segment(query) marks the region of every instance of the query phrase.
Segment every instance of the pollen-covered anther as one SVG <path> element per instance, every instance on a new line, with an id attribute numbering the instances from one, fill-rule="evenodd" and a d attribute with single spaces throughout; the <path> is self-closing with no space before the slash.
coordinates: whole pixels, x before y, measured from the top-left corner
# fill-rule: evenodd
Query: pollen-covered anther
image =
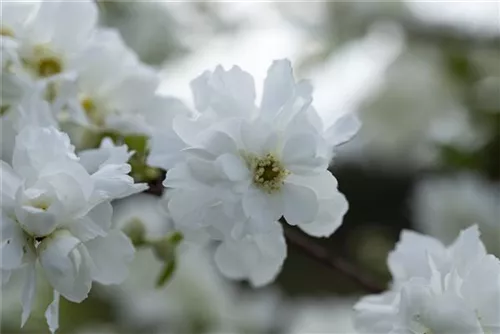
<path id="1" fill-rule="evenodd" d="M 10 28 L 6 27 L 0 27 L 0 35 L 3 36 L 10 37 L 14 37 L 14 33 Z"/>
<path id="2" fill-rule="evenodd" d="M 253 180 L 255 185 L 268 193 L 272 193 L 280 190 L 280 189 L 283 184 L 285 179 L 290 173 L 288 170 L 286 170 L 282 164 L 276 156 L 270 153 L 262 157 L 252 157 L 250 162 L 253 172 Z"/>
<path id="3" fill-rule="evenodd" d="M 95 125 L 100 127 L 104 125 L 105 121 L 104 116 L 101 109 L 99 109 L 96 103 L 92 98 L 88 97 L 83 97 L 80 99 L 80 103 L 90 121 Z"/>
<path id="4" fill-rule="evenodd" d="M 54 57 L 46 57 L 48 58 L 43 58 L 38 61 L 37 70 L 38 75 L 41 77 L 49 77 L 53 75 L 55 75 L 62 72 L 62 64 L 60 60 L 58 58 Z"/>

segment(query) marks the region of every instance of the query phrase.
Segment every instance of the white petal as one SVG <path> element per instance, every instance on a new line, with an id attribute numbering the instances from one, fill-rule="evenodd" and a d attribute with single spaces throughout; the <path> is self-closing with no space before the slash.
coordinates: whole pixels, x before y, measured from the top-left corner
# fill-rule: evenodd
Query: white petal
<path id="1" fill-rule="evenodd" d="M 119 82 L 117 86 L 110 90 L 108 97 L 113 102 L 113 106 L 118 110 L 134 110 L 142 107 L 154 97 L 154 93 L 159 83 L 159 78 L 153 70 L 144 66 L 143 67 L 139 67 L 134 71 L 129 73 Z"/>
<path id="2" fill-rule="evenodd" d="M 44 239 L 37 248 L 40 263 L 44 271 L 45 275 L 51 286 L 67 299 L 74 302 L 80 302 L 86 299 L 91 286 L 91 279 L 89 257 L 87 250 L 81 243 L 81 241 L 72 236 L 68 231 L 61 230 Z"/>
<path id="3" fill-rule="evenodd" d="M 218 267 L 225 276 L 234 279 L 248 279 L 255 287 L 266 285 L 273 281 L 279 272 L 286 256 L 286 245 L 281 226 L 278 222 L 273 222 L 273 227 L 268 233 L 249 236 L 241 240 L 237 240 L 228 238 L 221 243 L 217 249 L 215 256 L 215 260 Z"/>
<path id="4" fill-rule="evenodd" d="M 284 217 L 290 225 L 296 225 L 311 222 L 316 218 L 319 208 L 319 204 L 317 195 L 311 188 L 288 182 L 286 182 L 282 187 L 284 211 Z"/>
<path id="5" fill-rule="evenodd" d="M 271 223 L 279 219 L 283 214 L 283 207 L 284 205 L 282 197 L 278 194 L 267 194 L 257 189 L 250 187 L 243 197 L 243 207 L 246 217 L 252 217 L 257 220 Z"/>
<path id="6" fill-rule="evenodd" d="M 112 205 L 108 202 L 104 202 L 99 204 L 91 210 L 83 217 L 71 222 L 65 226 L 74 236 L 84 242 L 99 236 L 105 236 L 111 227 L 113 211 Z"/>
<path id="7" fill-rule="evenodd" d="M 431 237 L 423 235 L 413 231 L 405 230 L 401 233 L 400 240 L 397 244 L 395 249 L 389 254 L 387 263 L 393 277 L 394 281 L 405 281 L 413 277 L 430 277 L 431 275 L 427 254 L 432 254 L 433 258 L 440 255 L 444 256 L 446 250 L 443 244 Z"/>
<path id="8" fill-rule="evenodd" d="M 229 71 L 224 70 L 221 66 L 218 66 L 213 73 L 207 71 L 191 82 L 191 88 L 193 92 L 196 108 L 203 113 L 209 106 L 221 116 L 237 116 L 235 115 L 249 116 L 254 107 L 255 93 L 254 81 L 251 75 L 241 70 L 239 67 L 235 66 Z"/>
<path id="9" fill-rule="evenodd" d="M 15 196 L 17 190 L 21 184 L 21 180 L 11 167 L 6 163 L 4 161 L 0 161 L 0 200 L 3 208 L 10 207 L 14 205 Z"/>
<path id="10" fill-rule="evenodd" d="M 92 174 L 98 170 L 100 166 L 104 165 L 113 164 L 122 164 L 127 162 L 132 154 L 133 153 L 129 153 L 127 145 L 116 146 L 110 138 L 104 138 L 101 143 L 100 148 L 81 151 L 78 155 L 80 159 L 80 164 L 82 164 L 88 173 Z"/>
<path id="11" fill-rule="evenodd" d="M 275 116 L 286 102 L 291 98 L 295 90 L 295 80 L 293 74 L 293 70 L 290 61 L 286 59 L 274 61 L 270 68 L 268 69 L 267 76 L 264 83 L 263 95 L 261 105 L 261 110 L 265 117 L 271 116 Z"/>
<path id="12" fill-rule="evenodd" d="M 144 183 L 134 183 L 133 178 L 128 175 L 131 169 L 130 165 L 126 164 L 122 164 L 120 165 L 107 165 L 103 166 L 95 173 L 91 176 L 94 182 L 95 189 L 94 200 L 98 202 L 109 199 L 116 199 L 126 197 L 136 193 L 138 193 L 148 189 L 148 185 Z"/>
<path id="13" fill-rule="evenodd" d="M 16 145 L 14 150 L 12 166 L 17 173 L 25 177 L 29 177 L 38 171 L 42 170 L 47 165 L 58 161 L 71 160 L 77 160 L 73 147 L 67 134 L 63 133 L 52 127 L 39 127 L 29 126 L 24 128 L 16 137 Z"/>
<path id="14" fill-rule="evenodd" d="M 55 333 L 59 326 L 59 303 L 60 297 L 59 293 L 55 290 L 54 289 L 53 296 L 53 300 L 49 306 L 47 308 L 45 313 L 45 317 L 51 333 Z"/>
<path id="15" fill-rule="evenodd" d="M 222 219 L 224 219 L 224 214 L 222 205 L 220 205 L 220 200 L 213 191 L 205 189 L 199 189 L 201 190 L 179 191 L 170 191 L 171 195 L 168 204 L 168 209 L 176 224 L 185 226 L 198 227 L 212 225 Z"/>
<path id="16" fill-rule="evenodd" d="M 492 255 L 487 255 L 472 265 L 468 274 L 464 277 L 464 281 L 461 288 L 461 292 L 464 298 L 477 312 L 481 319 L 481 324 L 485 329 L 489 328 L 493 334 L 494 330 L 500 328 L 500 279 L 500 260 Z"/>
<path id="17" fill-rule="evenodd" d="M 348 203 L 344 196 L 337 191 L 336 195 L 328 199 L 323 199 L 319 201 L 319 211 L 317 216 L 313 222 L 298 225 L 303 231 L 312 236 L 319 237 L 329 237 L 341 226 L 344 216 L 348 209 Z"/>
<path id="18" fill-rule="evenodd" d="M 36 269 L 35 264 L 31 264 L 26 267 L 25 272 L 25 281 L 22 294 L 22 315 L 21 326 L 22 328 L 30 316 L 35 294 L 36 284 Z"/>
<path id="19" fill-rule="evenodd" d="M 293 136 L 288 139 L 285 144 L 282 153 L 282 160 L 286 167 L 289 170 L 296 174 L 309 174 L 317 172 L 317 171 L 326 169 L 328 165 L 328 160 L 324 157 L 318 156 L 317 151 L 319 139 L 312 134 L 308 133 L 301 133 Z"/>
<path id="20" fill-rule="evenodd" d="M 16 215 L 19 222 L 23 229 L 29 233 L 34 236 L 41 237 L 46 236 L 53 232 L 57 228 L 59 221 L 56 219 L 58 218 L 56 214 L 37 208 L 30 206 L 16 206 Z"/>
<path id="21" fill-rule="evenodd" d="M 335 123 L 325 131 L 326 141 L 332 146 L 337 146 L 342 144 L 348 141 L 353 137 L 354 137 L 361 127 L 361 123 L 359 119 L 356 115 L 352 113 L 348 113 L 337 119 Z"/>
<path id="22" fill-rule="evenodd" d="M 24 255 L 23 248 L 26 244 L 26 237 L 19 224 L 6 215 L 4 211 L 1 212 L 0 231 L 0 242 L 1 257 L 0 268 L 3 270 L 12 270 L 20 267 L 22 263 L 23 253 Z"/>
<path id="23" fill-rule="evenodd" d="M 9 282 L 12 272 L 13 271 L 9 270 L 0 269 L 0 287 L 3 288 Z"/>
<path id="24" fill-rule="evenodd" d="M 235 141 L 228 133 L 219 131 L 214 131 L 216 132 L 211 133 L 206 137 L 205 142 L 202 147 L 215 156 L 218 156 L 226 153 L 233 154 L 238 154 L 238 149 L 237 145 Z"/>
<path id="25" fill-rule="evenodd" d="M 69 163 L 62 163 L 57 167 L 49 164 L 40 174 L 36 182 L 32 186 L 32 188 L 28 189 L 24 192 L 24 198 L 20 199 L 22 205 L 31 206 L 37 196 L 46 197 L 50 205 L 46 211 L 57 216 L 58 221 L 70 219 L 88 210 L 88 202 L 93 191 L 93 185 L 90 177 L 83 167 L 74 162 Z M 35 190 L 35 196 L 29 194 L 37 188 L 41 194 L 37 195 Z"/>
<path id="26" fill-rule="evenodd" d="M 319 208 L 317 217 L 311 222 L 307 222 L 298 225 L 301 229 L 312 236 L 321 237 L 328 237 L 341 225 L 343 218 L 348 209 L 348 203 L 343 195 L 337 189 L 337 181 L 333 175 L 327 169 L 325 171 L 314 176 L 297 178 L 298 177 L 290 178 L 295 182 L 308 186 L 317 194 L 319 201 Z"/>
<path id="27" fill-rule="evenodd" d="M 87 249 L 93 263 L 92 270 L 92 279 L 103 284 L 118 284 L 123 282 L 126 278 L 128 274 L 128 266 L 133 259 L 135 250 L 131 242 L 126 235 L 119 231 L 113 231 L 105 237 L 98 237 L 85 243 Z"/>
<path id="28" fill-rule="evenodd" d="M 168 170 L 172 168 L 183 159 L 182 151 L 186 146 L 186 144 L 176 133 L 163 130 L 153 133 L 151 138 L 150 147 L 150 152 L 147 158 L 147 164 L 150 166 L 162 168 Z"/>
<path id="29" fill-rule="evenodd" d="M 231 154 L 223 154 L 216 159 L 216 164 L 220 166 L 230 181 L 241 181 L 249 178 L 250 174 L 248 168 L 246 164 L 241 157 Z"/>
<path id="30" fill-rule="evenodd" d="M 474 225 L 460 232 L 457 240 L 448 248 L 452 255 L 458 268 L 460 274 L 464 274 L 469 268 L 469 266 L 485 256 L 486 256 L 486 250 L 480 238 L 480 233 L 477 225 Z"/>
<path id="31" fill-rule="evenodd" d="M 261 156 L 271 153 L 275 153 L 278 148 L 279 137 L 271 124 L 258 120 L 254 122 L 242 122 L 240 129 L 240 135 L 243 147 L 246 152 L 255 154 Z"/>
<path id="32" fill-rule="evenodd" d="M 86 40 L 90 38 L 90 33 L 96 24 L 98 14 L 96 5 L 91 1 L 85 1 L 81 2 L 41 2 L 41 6 L 39 11 L 36 16 L 32 32 L 43 31 L 50 33 L 52 43 L 59 48 L 65 50 L 72 51 L 81 47 Z M 47 42 L 43 40 L 39 42 Z"/>
<path id="33" fill-rule="evenodd" d="M 194 187 L 198 187 L 198 184 L 191 174 L 189 168 L 187 161 L 186 163 L 180 163 L 174 167 L 168 170 L 165 180 L 163 182 L 163 186 L 169 188 L 174 188 L 189 189 Z"/>

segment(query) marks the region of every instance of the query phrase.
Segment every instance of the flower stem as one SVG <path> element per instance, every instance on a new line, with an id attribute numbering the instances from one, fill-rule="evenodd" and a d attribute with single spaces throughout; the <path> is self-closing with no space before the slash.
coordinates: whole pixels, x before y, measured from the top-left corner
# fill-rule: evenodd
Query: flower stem
<path id="1" fill-rule="evenodd" d="M 309 237 L 295 229 L 285 226 L 284 230 L 286 239 L 290 245 L 295 247 L 301 251 L 310 258 L 315 260 L 331 269 L 338 271 L 351 278 L 367 291 L 371 293 L 379 293 L 384 291 L 385 289 L 381 284 L 369 276 L 359 268 L 346 260 L 338 256 L 334 256 L 328 252 L 325 248 L 316 243 Z"/>

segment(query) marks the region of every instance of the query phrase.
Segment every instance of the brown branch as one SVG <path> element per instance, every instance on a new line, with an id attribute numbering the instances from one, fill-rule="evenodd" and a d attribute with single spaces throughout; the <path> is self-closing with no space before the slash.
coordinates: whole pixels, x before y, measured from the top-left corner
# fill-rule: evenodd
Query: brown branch
<path id="1" fill-rule="evenodd" d="M 328 252 L 325 248 L 313 242 L 313 240 L 304 234 L 293 228 L 285 227 L 284 229 L 286 238 L 289 244 L 302 251 L 304 254 L 329 268 L 340 272 L 354 280 L 367 291 L 371 293 L 379 293 L 384 291 L 385 289 L 380 283 L 370 278 L 371 277 L 362 271 L 362 270 L 346 260 L 338 256 L 334 256 Z"/>

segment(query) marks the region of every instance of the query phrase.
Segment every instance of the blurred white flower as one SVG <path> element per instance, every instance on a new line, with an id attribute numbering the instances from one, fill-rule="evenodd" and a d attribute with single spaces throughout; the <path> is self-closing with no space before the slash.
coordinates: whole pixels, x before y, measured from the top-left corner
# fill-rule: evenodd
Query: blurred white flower
<path id="1" fill-rule="evenodd" d="M 355 333 L 353 321 L 354 312 L 353 307 L 355 299 L 336 297 L 338 298 L 308 299 L 295 301 L 287 315 L 289 319 L 286 326 L 288 329 L 287 333 L 292 334 L 324 333 L 339 334 L 346 334 Z"/>
<path id="2" fill-rule="evenodd" d="M 13 38 L 19 43 L 19 57 L 23 60 L 24 69 L 36 79 L 43 79 L 69 72 L 73 69 L 75 59 L 89 42 L 97 23 L 97 7 L 93 1 L 66 2 L 61 1 L 53 2 L 40 1 L 36 3 L 34 12 L 17 20 L 17 28 L 14 28 Z M 27 6 L 21 2 L 15 2 L 8 6 L 23 8 Z"/>
<path id="3" fill-rule="evenodd" d="M 401 239 L 396 248 L 389 256 L 388 264 L 393 277 L 392 288 L 383 294 L 365 297 L 355 305 L 356 315 L 356 328 L 362 333 L 437 333 L 497 333 L 500 328 L 500 261 L 492 255 L 487 254 L 480 240 L 477 225 L 463 231 L 452 245 L 446 247 L 434 238 L 409 231 L 402 231 Z"/>
<path id="4" fill-rule="evenodd" d="M 25 282 L 22 298 L 23 310 L 21 326 L 25 323 L 31 313 L 36 283 L 36 266 L 39 262 L 45 277 L 54 289 L 54 300 L 46 311 L 47 321 L 52 332 L 58 328 L 58 312 L 59 294 L 72 302 L 80 302 L 87 297 L 93 280 L 105 284 L 116 284 L 124 280 L 127 273 L 127 262 L 131 261 L 134 250 L 129 240 L 122 232 L 112 229 L 111 223 L 112 209 L 110 200 L 145 190 L 146 184 L 135 184 L 127 174 L 131 169 L 124 158 L 104 160 L 99 155 L 87 157 L 86 167 L 81 164 L 67 135 L 51 127 L 44 128 L 30 126 L 23 129 L 16 137 L 12 167 L 1 161 L 1 256 L 2 284 L 7 283 L 13 270 L 24 270 Z M 99 165 L 98 171 L 85 169 L 88 165 Z M 100 165 L 94 160 L 102 160 Z"/>
<path id="5" fill-rule="evenodd" d="M 363 124 L 358 136 L 344 148 L 345 157 L 362 163 L 373 162 L 379 165 L 412 168 L 419 168 L 441 163 L 440 146 L 450 146 L 467 151 L 475 150 L 485 142 L 479 128 L 475 127 L 465 108 L 460 102 L 460 93 L 454 82 L 445 77 L 443 60 L 433 50 L 412 47 L 401 54 L 387 70 L 383 84 L 360 108 L 359 114 Z"/>
<path id="6" fill-rule="evenodd" d="M 499 256 L 500 252 L 500 187 L 496 184 L 490 182 L 475 174 L 461 174 L 450 177 L 434 177 L 426 178 L 419 182 L 415 190 L 413 201 L 413 213 L 417 226 L 425 233 L 435 237 L 446 243 L 451 242 L 459 233 L 463 229 L 469 226 L 472 221 L 477 224 L 481 233 L 481 238 L 489 252 Z"/>
<path id="7" fill-rule="evenodd" d="M 36 126 L 45 127 L 52 126 L 57 127 L 57 123 L 54 114 L 54 108 L 41 97 L 41 90 L 35 87 L 31 87 L 23 91 L 23 97 L 17 102 L 12 104 L 5 113 L 0 116 L 0 127 L 2 131 L 0 138 L 1 147 L 0 154 L 0 158 L 6 162 L 11 163 L 15 143 L 15 139 L 20 130 L 27 126 Z"/>
<path id="8" fill-rule="evenodd" d="M 100 131 L 107 131 L 112 130 L 136 133 L 147 133 L 149 129 L 145 118 L 156 97 L 155 92 L 160 80 L 156 71 L 140 62 L 135 54 L 124 43 L 118 32 L 113 30 L 99 29 L 94 34 L 86 48 L 76 57 L 74 66 L 77 76 L 71 80 L 74 86 L 72 90 L 67 91 L 68 109 L 60 115 L 62 121 L 74 122 L 89 130 Z M 168 112 L 168 105 L 164 103 L 165 111 Z"/>
<path id="9" fill-rule="evenodd" d="M 279 299 L 273 291 L 264 291 L 260 293 L 249 295 L 240 291 L 219 276 L 211 262 L 208 248 L 192 248 L 180 253 L 179 265 L 171 281 L 160 290 L 154 287 L 154 282 L 163 265 L 161 261 L 155 258 L 152 252 L 146 249 L 138 250 L 131 267 L 129 278 L 108 297 L 115 298 L 118 307 L 121 320 L 127 328 L 135 328 L 142 331 L 163 333 L 167 332 L 180 333 L 195 331 L 202 333 L 263 333 L 269 331 L 275 323 L 275 316 Z"/>
<path id="10" fill-rule="evenodd" d="M 164 212 L 162 205 L 162 199 L 154 195 L 141 193 L 113 202 L 113 220 L 115 227 L 124 230 L 128 233 L 137 234 L 141 234 L 136 236 L 142 238 L 149 242 L 153 242 L 161 239 L 173 231 L 173 223 L 169 215 Z"/>

